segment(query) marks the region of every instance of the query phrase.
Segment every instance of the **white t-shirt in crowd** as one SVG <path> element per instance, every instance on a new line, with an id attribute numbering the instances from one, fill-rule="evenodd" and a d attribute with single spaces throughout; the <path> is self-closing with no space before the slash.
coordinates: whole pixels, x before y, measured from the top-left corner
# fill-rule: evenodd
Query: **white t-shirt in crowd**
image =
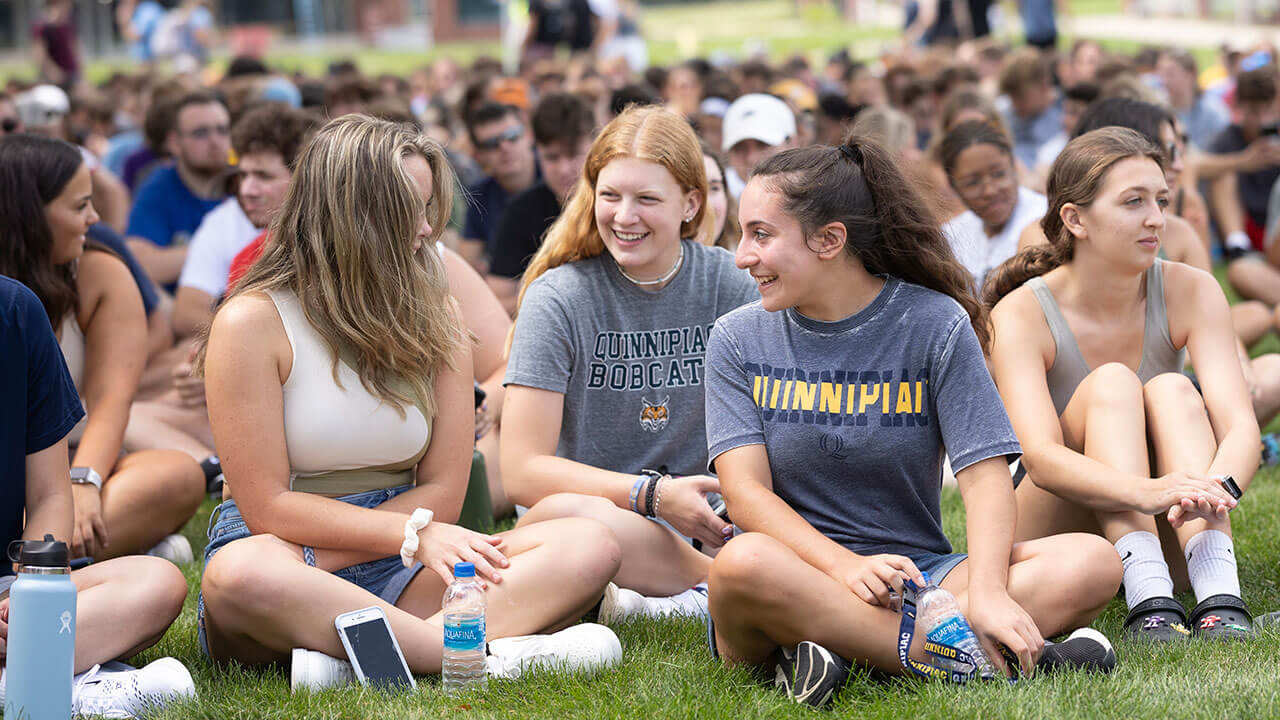
<path id="1" fill-rule="evenodd" d="M 178 283 L 179 287 L 187 286 L 204 292 L 217 299 L 225 293 L 231 264 L 236 255 L 262 232 L 248 219 L 235 196 L 225 200 L 206 215 L 190 240 L 188 251 Z"/>
<path id="2" fill-rule="evenodd" d="M 1011 216 L 1000 233 L 993 237 L 987 237 L 982 220 L 970 209 L 945 224 L 943 231 L 957 258 L 973 276 L 976 288 L 981 288 L 987 274 L 993 269 L 1017 253 L 1018 240 L 1021 233 L 1027 226 L 1041 219 L 1047 210 L 1047 200 L 1044 195 L 1020 186 L 1018 190 L 1018 198 Z"/>

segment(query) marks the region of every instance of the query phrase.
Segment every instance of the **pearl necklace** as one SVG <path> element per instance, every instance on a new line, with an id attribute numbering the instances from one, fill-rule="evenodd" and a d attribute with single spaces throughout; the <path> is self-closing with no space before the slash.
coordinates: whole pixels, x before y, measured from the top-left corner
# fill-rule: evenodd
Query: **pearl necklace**
<path id="1" fill-rule="evenodd" d="M 682 265 L 684 255 L 683 242 L 681 242 L 679 247 L 680 251 L 679 255 L 672 267 L 667 273 L 657 279 L 649 280 L 639 280 L 631 276 L 614 260 L 618 270 L 623 276 L 626 279 L 635 285 L 645 287 L 663 284 L 668 281 L 678 272 Z"/>

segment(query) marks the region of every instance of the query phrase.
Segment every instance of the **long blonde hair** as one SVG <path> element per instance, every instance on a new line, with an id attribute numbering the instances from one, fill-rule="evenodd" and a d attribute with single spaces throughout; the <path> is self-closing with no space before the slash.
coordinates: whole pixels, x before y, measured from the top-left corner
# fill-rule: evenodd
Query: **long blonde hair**
<path id="1" fill-rule="evenodd" d="M 270 290 L 287 290 L 296 294 L 306 318 L 334 353 L 333 376 L 338 383 L 338 357 L 348 360 L 368 392 L 399 408 L 420 401 L 429 417 L 435 414 L 434 383 L 442 363 L 454 370 L 453 357 L 469 336 L 450 297 L 443 262 L 433 248 L 411 249 L 424 214 L 433 230 L 428 242 L 434 243 L 446 227 L 452 206 L 454 175 L 440 145 L 397 124 L 361 115 L 347 115 L 326 124 L 300 154 L 287 197 L 270 228 L 270 237 L 261 256 L 239 282 L 231 296 Z M 402 161 L 415 153 L 424 157 L 431 168 L 433 192 L 428 206 Z M 203 370 L 203 349 L 197 365 Z"/>
<path id="2" fill-rule="evenodd" d="M 606 250 L 595 220 L 595 196 L 597 179 L 604 167 L 617 158 L 633 158 L 658 164 L 666 168 L 684 193 L 695 190 L 701 195 L 698 210 L 690 221 L 681 223 L 678 237 L 701 241 L 713 232 L 713 218 L 707 207 L 708 184 L 699 141 L 686 120 L 661 106 L 633 106 L 611 121 L 596 138 L 585 161 L 582 177 L 560 216 L 546 233 L 545 239 L 524 273 L 517 303 L 518 308 L 532 282 L 547 271 L 564 264 L 601 255 Z"/>

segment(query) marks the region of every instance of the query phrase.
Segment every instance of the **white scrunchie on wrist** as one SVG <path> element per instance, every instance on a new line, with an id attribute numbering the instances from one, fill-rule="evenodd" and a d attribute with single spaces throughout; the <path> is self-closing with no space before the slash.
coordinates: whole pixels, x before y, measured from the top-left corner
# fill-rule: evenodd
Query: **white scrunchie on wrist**
<path id="1" fill-rule="evenodd" d="M 419 532 L 431 522 L 434 514 L 432 510 L 424 508 L 416 508 L 406 522 L 404 530 L 404 540 L 400 552 L 401 559 L 406 568 L 411 567 L 415 560 L 416 553 L 419 548 Z"/>

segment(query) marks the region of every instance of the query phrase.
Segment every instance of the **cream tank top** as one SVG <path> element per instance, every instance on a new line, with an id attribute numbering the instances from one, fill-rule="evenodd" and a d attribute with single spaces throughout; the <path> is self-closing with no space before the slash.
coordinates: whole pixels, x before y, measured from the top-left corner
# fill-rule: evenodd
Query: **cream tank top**
<path id="1" fill-rule="evenodd" d="M 273 290 L 267 292 L 275 305 L 292 348 L 293 366 L 283 387 L 284 431 L 291 473 L 290 488 L 296 491 L 330 494 L 348 494 L 414 483 L 413 469 L 426 452 L 430 440 L 431 422 L 419 402 L 403 408 L 404 416 L 393 405 L 367 392 L 353 368 L 340 358 L 337 366 L 340 385 L 334 382 L 332 351 L 307 319 L 294 292 Z"/>
<path id="2" fill-rule="evenodd" d="M 1055 360 L 1047 375 L 1048 386 L 1058 415 L 1063 413 L 1079 385 L 1092 370 L 1085 361 L 1077 341 L 1050 290 L 1040 276 L 1027 281 L 1040 305 L 1056 346 Z M 1174 347 L 1170 335 L 1164 290 L 1163 265 L 1165 261 L 1157 259 L 1154 265 L 1145 272 L 1146 306 L 1141 362 L 1137 374 L 1143 384 L 1159 374 L 1182 371 L 1186 350 Z"/>

